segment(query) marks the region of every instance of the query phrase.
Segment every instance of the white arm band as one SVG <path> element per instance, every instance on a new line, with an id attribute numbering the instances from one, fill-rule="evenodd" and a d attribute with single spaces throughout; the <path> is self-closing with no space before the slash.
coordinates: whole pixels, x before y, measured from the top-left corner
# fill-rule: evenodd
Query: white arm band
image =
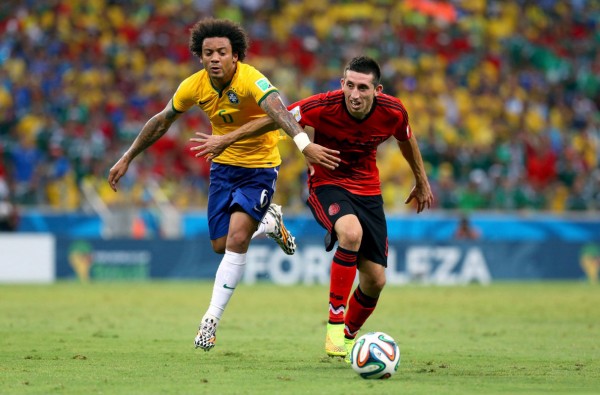
<path id="1" fill-rule="evenodd" d="M 308 133 L 300 133 L 296 135 L 293 139 L 298 148 L 301 152 L 311 143 L 310 139 L 307 134 Z"/>

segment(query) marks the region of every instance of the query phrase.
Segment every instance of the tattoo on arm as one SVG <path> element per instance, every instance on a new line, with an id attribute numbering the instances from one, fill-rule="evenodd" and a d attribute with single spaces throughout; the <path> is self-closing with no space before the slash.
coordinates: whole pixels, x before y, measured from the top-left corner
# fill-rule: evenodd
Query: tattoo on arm
<path id="1" fill-rule="evenodd" d="M 298 134 L 304 132 L 304 131 L 294 118 L 288 111 L 281 100 L 279 93 L 270 93 L 261 104 L 261 106 L 266 113 L 292 138 Z"/>
<path id="2" fill-rule="evenodd" d="M 173 110 L 170 101 L 165 109 L 148 120 L 132 144 L 128 152 L 128 153 L 132 159 L 149 147 L 167 132 L 172 124 L 181 114 Z"/>

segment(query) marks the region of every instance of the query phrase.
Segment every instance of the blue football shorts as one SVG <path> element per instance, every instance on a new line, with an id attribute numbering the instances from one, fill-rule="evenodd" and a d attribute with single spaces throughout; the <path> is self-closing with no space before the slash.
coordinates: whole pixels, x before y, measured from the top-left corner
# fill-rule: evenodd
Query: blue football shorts
<path id="1" fill-rule="evenodd" d="M 275 190 L 279 167 L 269 168 L 248 168 L 236 166 L 212 163 L 210 171 L 210 181 L 207 212 L 210 238 L 214 240 L 227 235 L 230 221 L 231 214 L 236 206 L 240 208 L 257 221 L 261 221 L 270 205 Z"/>

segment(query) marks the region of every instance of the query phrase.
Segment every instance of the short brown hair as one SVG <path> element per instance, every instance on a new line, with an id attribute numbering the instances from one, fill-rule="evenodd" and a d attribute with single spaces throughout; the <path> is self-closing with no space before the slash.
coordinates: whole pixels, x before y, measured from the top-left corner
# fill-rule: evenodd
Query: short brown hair
<path id="1" fill-rule="evenodd" d="M 379 85 L 381 77 L 381 73 L 379 64 L 373 59 L 369 57 L 365 56 L 357 56 L 349 61 L 344 70 L 344 77 L 348 70 L 364 74 L 373 74 L 373 82 L 374 86 Z"/>

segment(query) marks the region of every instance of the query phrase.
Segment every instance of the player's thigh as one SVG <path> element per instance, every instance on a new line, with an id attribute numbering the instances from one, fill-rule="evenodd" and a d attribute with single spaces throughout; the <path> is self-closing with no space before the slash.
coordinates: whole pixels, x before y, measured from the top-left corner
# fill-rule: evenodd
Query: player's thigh
<path id="1" fill-rule="evenodd" d="M 211 240 L 216 240 L 228 235 L 232 213 L 239 209 L 243 210 L 248 215 L 258 222 L 265 215 L 273 197 L 279 167 L 271 168 L 245 168 L 236 166 L 222 165 L 213 163 L 211 167 L 209 194 L 207 213 Z"/>
<path id="2" fill-rule="evenodd" d="M 348 215 L 355 215 L 354 209 L 350 200 L 350 193 L 342 188 L 334 186 L 321 186 L 312 191 L 309 196 L 307 203 L 312 212 L 314 217 L 318 223 L 330 233 L 335 233 L 335 227 L 336 223 L 339 219 Z"/>
<path id="3" fill-rule="evenodd" d="M 387 223 L 383 209 L 383 201 L 380 195 L 378 196 L 361 196 L 356 199 L 355 207 L 363 232 L 359 253 L 367 260 L 380 264 L 383 268 L 387 267 L 388 245 Z"/>
<path id="4" fill-rule="evenodd" d="M 210 238 L 213 242 L 213 247 L 215 250 L 215 242 L 219 246 L 225 242 L 217 241 L 226 236 L 228 232 L 230 219 L 230 208 L 232 200 L 233 181 L 232 178 L 232 167 L 230 166 L 213 163 L 210 170 L 210 182 L 208 196 L 207 214 Z"/>
<path id="5" fill-rule="evenodd" d="M 239 173 L 243 175 L 233 186 L 231 208 L 238 207 L 259 223 L 267 212 L 268 208 L 272 201 L 275 189 L 279 167 L 273 168 L 260 168 L 246 169 Z"/>

